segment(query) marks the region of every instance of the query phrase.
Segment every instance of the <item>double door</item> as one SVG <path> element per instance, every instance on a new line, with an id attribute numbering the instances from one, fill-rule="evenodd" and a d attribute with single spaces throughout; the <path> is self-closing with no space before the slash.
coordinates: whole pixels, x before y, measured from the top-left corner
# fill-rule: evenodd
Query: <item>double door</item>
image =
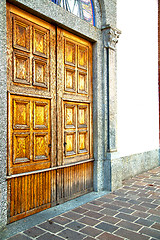
<path id="1" fill-rule="evenodd" d="M 89 42 L 17 8 L 11 4 L 7 4 L 7 51 L 8 57 L 7 61 L 8 75 L 7 87 L 8 89 L 8 157 L 7 170 L 8 192 L 8 216 L 9 222 L 11 222 L 83 194 L 92 190 L 93 180 L 92 125 L 92 46 Z"/>

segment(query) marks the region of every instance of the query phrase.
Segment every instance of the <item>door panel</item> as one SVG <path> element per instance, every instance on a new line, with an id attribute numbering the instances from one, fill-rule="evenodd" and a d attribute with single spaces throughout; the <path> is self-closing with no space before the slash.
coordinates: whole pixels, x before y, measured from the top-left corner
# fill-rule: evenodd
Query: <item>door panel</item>
<path id="1" fill-rule="evenodd" d="M 64 164 L 81 160 L 88 159 L 90 158 L 90 149 L 89 147 L 90 141 L 89 137 L 90 133 L 90 119 L 89 104 L 80 103 L 74 102 L 69 102 L 63 101 L 64 107 L 63 105 L 64 114 L 63 112 L 64 120 L 64 128 L 63 132 L 64 138 Z"/>
<path id="2" fill-rule="evenodd" d="M 91 44 L 87 41 L 67 32 L 63 30 L 58 28 L 57 31 L 57 40 L 58 38 L 57 47 L 57 67 L 58 73 L 57 77 L 58 93 L 57 106 L 59 114 L 58 119 L 58 123 L 63 118 L 63 125 L 58 127 L 58 141 L 59 149 L 63 149 L 58 152 L 58 165 L 67 164 L 87 159 L 91 159 L 93 157 L 92 144 L 92 48 Z"/>
<path id="3" fill-rule="evenodd" d="M 92 133 L 92 47 L 89 42 L 71 34 L 7 3 L 7 51 L 8 57 L 7 61 L 8 77 L 7 81 L 8 95 L 8 162 L 7 166 L 8 196 L 8 222 L 12 222 L 40 211 L 93 190 L 93 166 Z"/>
<path id="4" fill-rule="evenodd" d="M 10 95 L 10 148 L 10 159 L 9 163 L 10 169 L 10 174 L 14 174 L 48 168 L 51 166 L 50 155 L 51 133 L 50 132 L 50 111 L 51 113 L 50 104 L 50 100 L 46 99 L 41 99 L 37 98 L 20 96 L 16 95 Z"/>

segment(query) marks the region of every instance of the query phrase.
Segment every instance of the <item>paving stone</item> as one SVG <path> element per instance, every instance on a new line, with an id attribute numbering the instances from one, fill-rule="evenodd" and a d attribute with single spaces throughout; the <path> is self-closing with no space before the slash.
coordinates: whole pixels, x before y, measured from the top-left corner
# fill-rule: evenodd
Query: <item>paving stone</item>
<path id="1" fill-rule="evenodd" d="M 99 223 L 99 221 L 89 217 L 84 217 L 80 219 L 79 222 L 92 226 L 93 226 Z"/>
<path id="2" fill-rule="evenodd" d="M 153 202 L 153 199 L 145 198 L 146 197 L 141 197 L 137 199 L 140 201 L 147 202 L 151 202 L 149 203 Z M 155 202 L 155 204 L 156 204 L 156 203 Z"/>
<path id="3" fill-rule="evenodd" d="M 127 195 L 127 197 L 131 200 L 136 200 L 140 197 L 137 195 L 129 195 L 131 194 Z"/>
<path id="4" fill-rule="evenodd" d="M 67 224 L 73 220 L 70 220 L 70 219 L 60 216 L 58 216 L 56 217 L 50 220 L 52 220 L 52 221 L 60 224 L 63 225 Z"/>
<path id="5" fill-rule="evenodd" d="M 99 223 L 99 224 L 95 226 L 97 228 L 111 233 L 117 230 L 118 228 L 119 227 L 103 222 Z"/>
<path id="6" fill-rule="evenodd" d="M 123 202 L 125 202 L 129 200 L 129 198 L 120 197 L 116 197 L 115 200 L 125 201 Z"/>
<path id="7" fill-rule="evenodd" d="M 151 208 L 156 209 L 154 208 L 158 207 L 158 205 L 149 203 L 148 202 L 145 202 L 141 203 L 141 206 L 148 207 L 146 208 Z"/>
<path id="8" fill-rule="evenodd" d="M 141 204 L 143 202 L 139 200 L 134 200 L 132 199 L 128 201 L 129 203 L 134 204 Z"/>
<path id="9" fill-rule="evenodd" d="M 123 221 L 117 222 L 119 223 L 115 224 L 121 227 L 135 231 L 137 231 L 142 228 L 142 226 L 137 224 L 122 220 Z"/>
<path id="10" fill-rule="evenodd" d="M 85 234 L 90 236 L 95 237 L 102 233 L 103 231 L 100 230 L 89 226 L 86 227 L 79 231 Z"/>
<path id="11" fill-rule="evenodd" d="M 159 239 L 160 239 L 160 231 L 153 229 L 145 227 L 144 227 L 139 231 L 142 233 L 151 237 L 153 237 Z"/>
<path id="12" fill-rule="evenodd" d="M 147 219 L 152 221 L 160 223 L 160 217 L 158 216 L 152 215 L 147 218 Z"/>
<path id="13" fill-rule="evenodd" d="M 128 207 L 128 208 L 132 206 L 133 204 L 130 203 L 117 200 L 113 202 L 113 204 L 119 206 L 124 207 Z"/>
<path id="14" fill-rule="evenodd" d="M 32 237 L 36 237 L 43 234 L 44 233 L 46 232 L 41 229 L 37 227 L 33 227 L 23 232 L 25 233 L 25 234 Z"/>
<path id="15" fill-rule="evenodd" d="M 88 212 L 84 213 L 84 215 L 97 219 L 98 219 L 104 216 L 104 214 L 99 213 L 92 211 L 86 211 Z"/>
<path id="16" fill-rule="evenodd" d="M 151 215 L 149 214 L 151 213 L 146 213 L 141 211 L 137 211 L 137 210 L 133 213 L 131 214 L 134 216 L 136 216 L 142 218 L 146 218 Z"/>
<path id="17" fill-rule="evenodd" d="M 148 213 L 155 215 L 160 216 L 160 211 L 158 210 L 150 209 L 149 208 Z"/>
<path id="18" fill-rule="evenodd" d="M 159 199 L 159 193 L 157 192 L 150 192 L 151 196 L 150 194 L 149 198 L 154 199 Z"/>
<path id="19" fill-rule="evenodd" d="M 37 226 L 41 227 L 41 228 L 51 232 L 56 233 L 64 229 L 63 227 L 57 224 L 52 222 L 51 220 L 50 222 L 48 221 L 46 222 L 45 222 Z"/>
<path id="20" fill-rule="evenodd" d="M 112 199 L 116 197 L 116 195 L 112 193 L 108 194 L 107 193 L 106 198 Z"/>
<path id="21" fill-rule="evenodd" d="M 145 190 L 148 190 L 155 191 L 155 187 L 145 187 Z"/>
<path id="22" fill-rule="evenodd" d="M 96 206 L 92 204 L 87 203 L 87 204 L 82 205 L 82 207 L 88 210 L 90 210 L 98 212 L 102 210 L 104 208 L 102 207 Z"/>
<path id="23" fill-rule="evenodd" d="M 128 214 L 131 214 L 135 212 L 135 210 L 130 209 L 126 208 L 122 208 L 117 211 L 121 212 L 126 213 Z"/>
<path id="24" fill-rule="evenodd" d="M 119 229 L 115 232 L 113 233 L 115 234 L 122 237 L 132 240 L 148 240 L 149 238 L 148 236 L 142 235 L 138 233 L 128 230 L 122 228 L 120 229 Z"/>
<path id="25" fill-rule="evenodd" d="M 139 218 L 137 217 L 123 213 L 120 213 L 115 216 L 115 217 L 129 221 L 133 222 L 137 219 Z"/>
<path id="26" fill-rule="evenodd" d="M 74 240 L 76 239 L 79 240 L 83 239 L 85 236 L 84 234 L 74 231 L 70 230 L 71 229 L 68 229 L 64 230 L 57 235 L 64 237 L 65 239 Z"/>
<path id="27" fill-rule="evenodd" d="M 113 204 L 104 203 L 102 206 L 103 208 L 107 208 L 115 210 L 117 210 L 121 208 L 121 206 L 117 206 Z"/>
<path id="28" fill-rule="evenodd" d="M 28 240 L 33 239 L 29 237 L 24 235 L 25 234 L 18 234 L 13 236 L 7 239 L 10 240 Z"/>
<path id="29" fill-rule="evenodd" d="M 83 214 L 88 211 L 88 210 L 81 207 L 78 207 L 78 208 L 71 210 L 74 212 L 78 213 Z"/>
<path id="30" fill-rule="evenodd" d="M 131 209 L 137 210 L 140 211 L 145 212 L 149 209 L 148 208 L 138 205 L 134 205 L 130 207 L 132 208 Z"/>
<path id="31" fill-rule="evenodd" d="M 62 216 L 69 218 L 69 219 L 76 220 L 82 217 L 83 216 L 79 214 L 72 211 L 70 211 L 68 212 L 63 214 Z"/>
<path id="32" fill-rule="evenodd" d="M 140 218 L 134 223 L 137 223 L 141 225 L 148 226 L 148 227 L 152 225 L 154 222 L 155 221 L 150 221 L 146 219 Z"/>
<path id="33" fill-rule="evenodd" d="M 109 203 L 113 201 L 113 199 L 105 198 L 107 197 L 102 197 L 97 200 L 104 202 L 108 202 Z"/>
<path id="34" fill-rule="evenodd" d="M 136 190 L 137 188 L 125 185 L 124 184 L 123 189 L 128 190 L 132 191 L 130 190 Z M 128 192 L 128 191 L 127 190 L 127 192 Z"/>
<path id="35" fill-rule="evenodd" d="M 144 189 L 145 186 L 144 185 L 134 184 L 132 186 L 139 189 L 140 187 L 140 189 Z"/>
<path id="36" fill-rule="evenodd" d="M 94 240 L 96 238 L 93 238 L 89 236 L 88 235 L 85 239 L 84 237 L 84 240 Z"/>
<path id="37" fill-rule="evenodd" d="M 103 217 L 99 220 L 110 223 L 115 224 L 120 221 L 120 219 L 110 216 L 105 216 Z"/>
<path id="38" fill-rule="evenodd" d="M 139 186 L 146 186 L 146 183 L 142 181 L 138 181 L 134 183 L 135 184 L 131 186 L 135 186 L 134 185 L 138 187 Z"/>
<path id="39" fill-rule="evenodd" d="M 140 197 L 144 197 L 148 198 L 151 194 L 150 193 L 146 193 L 146 191 L 143 192 L 139 191 L 138 196 Z"/>
<path id="40" fill-rule="evenodd" d="M 115 195 L 121 196 L 121 195 L 125 196 L 127 192 L 127 188 L 129 187 L 125 186 L 124 187 L 115 191 L 114 192 Z"/>
<path id="41" fill-rule="evenodd" d="M 127 194 L 136 195 L 138 195 L 138 192 L 134 191 L 128 191 Z"/>
<path id="42" fill-rule="evenodd" d="M 107 209 L 102 209 L 104 210 L 100 211 L 100 213 L 105 214 L 112 216 L 116 215 L 116 214 L 119 212 L 111 209 L 105 208 Z"/>
<path id="43" fill-rule="evenodd" d="M 90 202 L 90 204 L 99 205 L 104 204 L 100 201 L 98 200 L 94 200 Z"/>
<path id="44" fill-rule="evenodd" d="M 62 238 L 57 236 L 53 234 L 51 234 L 47 232 L 47 233 L 44 234 L 37 238 L 35 239 L 38 240 L 64 240 Z M 23 239 L 22 238 L 22 240 L 23 240 Z"/>
<path id="45" fill-rule="evenodd" d="M 155 223 L 155 224 L 151 226 L 151 227 L 155 229 L 160 230 L 160 224 L 159 223 Z"/>
<path id="46" fill-rule="evenodd" d="M 119 237 L 109 233 L 106 232 L 97 237 L 97 239 L 104 240 L 123 240 L 123 238 Z"/>
<path id="47" fill-rule="evenodd" d="M 84 227 L 85 227 L 85 225 L 76 221 L 72 222 L 66 225 L 66 227 L 70 228 L 77 231 Z"/>

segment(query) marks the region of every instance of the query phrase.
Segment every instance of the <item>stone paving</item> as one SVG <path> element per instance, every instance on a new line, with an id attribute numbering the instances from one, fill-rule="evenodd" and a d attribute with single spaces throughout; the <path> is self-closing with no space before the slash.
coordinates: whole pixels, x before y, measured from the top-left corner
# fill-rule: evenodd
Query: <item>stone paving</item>
<path id="1" fill-rule="evenodd" d="M 96 239 L 103 240 L 119 240 L 123 239 L 140 240 L 145 240 L 149 239 L 151 240 L 160 239 L 160 167 L 154 169 L 134 177 L 123 182 L 123 187 L 111 193 L 80 206 L 33 227 L 7 239 L 12 240 L 27 240 L 31 239 L 44 240 L 60 240 L 64 239 L 73 240 L 79 240 L 83 239 L 88 240 Z"/>

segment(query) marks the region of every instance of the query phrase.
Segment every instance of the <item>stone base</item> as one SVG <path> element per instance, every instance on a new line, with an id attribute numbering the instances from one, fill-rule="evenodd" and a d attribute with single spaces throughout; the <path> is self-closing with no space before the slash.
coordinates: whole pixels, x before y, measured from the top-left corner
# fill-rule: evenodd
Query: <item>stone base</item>
<path id="1" fill-rule="evenodd" d="M 108 191 L 113 191 L 122 186 L 122 181 L 138 174 L 149 170 L 160 165 L 159 158 L 159 153 L 160 155 L 159 149 L 155 150 L 146 152 L 123 157 L 119 158 L 117 153 L 108 153 L 107 156 L 107 160 L 104 161 L 104 185 L 103 183 L 104 188 Z"/>

